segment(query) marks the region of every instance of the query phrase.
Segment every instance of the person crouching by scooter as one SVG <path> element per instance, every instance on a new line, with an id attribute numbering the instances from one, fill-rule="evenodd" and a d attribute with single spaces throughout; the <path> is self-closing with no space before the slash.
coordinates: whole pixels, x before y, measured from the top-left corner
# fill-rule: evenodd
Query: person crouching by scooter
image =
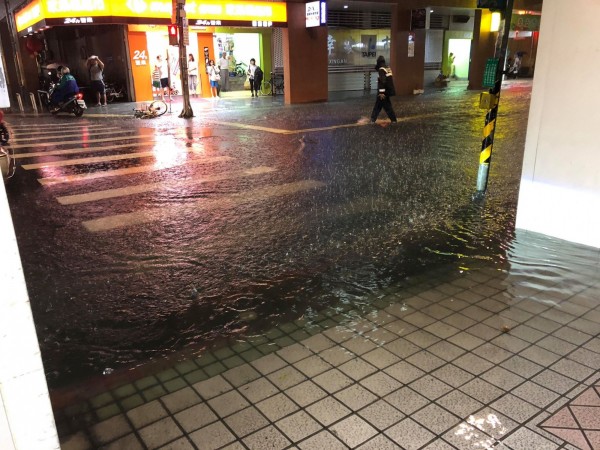
<path id="1" fill-rule="evenodd" d="M 71 97 L 79 93 L 79 88 L 75 79 L 70 73 L 70 69 L 65 66 L 61 70 L 62 76 L 58 84 L 53 91 L 50 98 L 51 104 L 54 109 L 59 109 L 62 103 L 67 100 Z"/>

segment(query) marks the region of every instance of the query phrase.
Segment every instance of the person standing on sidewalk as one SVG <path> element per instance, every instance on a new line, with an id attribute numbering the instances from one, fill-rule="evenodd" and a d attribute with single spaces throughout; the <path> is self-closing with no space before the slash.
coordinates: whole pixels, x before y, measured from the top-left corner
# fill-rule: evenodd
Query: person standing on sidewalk
<path id="1" fill-rule="evenodd" d="M 255 91 L 258 98 L 258 88 L 255 84 L 255 73 L 257 68 L 255 59 L 253 57 L 250 61 L 250 64 L 247 71 L 247 74 L 250 86 L 252 97 L 255 97 Z"/>
<path id="2" fill-rule="evenodd" d="M 220 72 L 221 80 L 221 91 L 225 92 L 229 91 L 229 62 L 226 57 L 228 55 L 224 52 L 223 52 L 219 61 Z"/>
<path id="3" fill-rule="evenodd" d="M 195 61 L 193 54 L 190 53 L 188 56 L 188 84 L 190 93 L 195 97 L 197 96 L 197 91 L 198 71 L 198 67 Z"/>
<path id="4" fill-rule="evenodd" d="M 101 60 L 99 60 L 98 56 L 93 55 L 88 58 L 86 64 L 88 68 L 91 82 L 91 89 L 95 92 L 97 101 L 96 106 L 101 106 L 106 107 L 107 103 L 105 89 L 105 85 L 103 80 L 103 76 L 104 64 Z"/>
<path id="5" fill-rule="evenodd" d="M 385 111 L 393 124 L 397 122 L 397 118 L 391 103 L 391 97 L 395 95 L 395 89 L 393 81 L 392 71 L 386 64 L 385 58 L 382 56 L 378 56 L 375 68 L 378 72 L 378 91 L 375 105 L 371 115 L 371 122 L 375 123 L 382 107 Z"/>

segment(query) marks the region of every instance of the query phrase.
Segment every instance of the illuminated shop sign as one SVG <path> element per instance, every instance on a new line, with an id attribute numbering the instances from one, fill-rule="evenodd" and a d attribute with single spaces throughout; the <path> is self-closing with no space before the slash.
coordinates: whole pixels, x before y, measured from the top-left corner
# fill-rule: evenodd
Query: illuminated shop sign
<path id="1" fill-rule="evenodd" d="M 327 24 L 327 8 L 326 1 L 322 0 L 318 1 L 311 1 L 306 4 L 306 28 L 322 26 Z"/>
<path id="2" fill-rule="evenodd" d="M 171 23 L 172 0 L 35 0 L 15 14 L 17 30 L 21 35 L 53 25 L 100 23 L 165 24 Z M 285 2 L 250 1 L 191 0 L 186 2 L 185 8 L 189 22 L 205 25 L 230 26 L 285 26 L 287 22 L 287 10 Z"/>

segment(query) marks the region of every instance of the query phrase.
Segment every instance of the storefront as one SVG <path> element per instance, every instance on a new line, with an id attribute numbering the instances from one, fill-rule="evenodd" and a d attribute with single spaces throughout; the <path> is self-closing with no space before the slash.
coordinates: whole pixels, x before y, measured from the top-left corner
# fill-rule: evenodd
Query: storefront
<path id="1" fill-rule="evenodd" d="M 150 100 L 152 96 L 152 70 L 157 56 L 161 55 L 169 65 L 173 90 L 180 91 L 178 46 L 169 46 L 168 26 L 171 22 L 172 4 L 170 0 L 35 0 L 14 14 L 19 36 L 31 36 L 53 27 L 72 28 L 77 39 L 89 27 L 108 27 L 120 24 L 126 44 L 123 57 L 128 74 L 124 74 L 132 93 L 131 99 L 137 101 Z M 268 73 L 271 62 L 271 38 L 273 28 L 287 26 L 287 8 L 285 2 L 204 0 L 186 2 L 186 12 L 189 25 L 189 43 L 187 53 L 192 54 L 198 63 L 200 79 L 198 94 L 210 96 L 205 67 L 209 58 L 218 61 L 220 54 L 226 53 L 234 73 L 237 67 L 243 68 L 253 57 Z M 77 54 L 74 58 L 84 59 L 90 54 L 102 54 L 102 48 L 100 43 L 71 49 Z M 233 86 L 243 89 L 243 83 Z"/>

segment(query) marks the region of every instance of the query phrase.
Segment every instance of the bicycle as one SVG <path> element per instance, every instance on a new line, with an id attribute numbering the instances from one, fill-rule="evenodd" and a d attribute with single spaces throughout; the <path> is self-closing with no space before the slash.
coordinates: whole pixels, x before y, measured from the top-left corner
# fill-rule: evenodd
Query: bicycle
<path id="1" fill-rule="evenodd" d="M 284 93 L 284 79 L 283 74 L 275 74 L 272 72 L 270 72 L 271 78 L 268 80 L 263 81 L 260 91 L 263 95 L 271 95 L 275 96 L 275 95 Z"/>
<path id="2" fill-rule="evenodd" d="M 106 99 L 107 103 L 112 103 L 116 98 L 120 99 L 125 97 L 126 93 L 123 87 L 110 83 L 106 83 L 105 88 Z"/>
<path id="3" fill-rule="evenodd" d="M 166 113 L 168 108 L 166 103 L 162 100 L 155 100 L 148 104 L 144 104 L 138 109 L 134 109 L 134 118 L 149 119 L 159 117 Z"/>

